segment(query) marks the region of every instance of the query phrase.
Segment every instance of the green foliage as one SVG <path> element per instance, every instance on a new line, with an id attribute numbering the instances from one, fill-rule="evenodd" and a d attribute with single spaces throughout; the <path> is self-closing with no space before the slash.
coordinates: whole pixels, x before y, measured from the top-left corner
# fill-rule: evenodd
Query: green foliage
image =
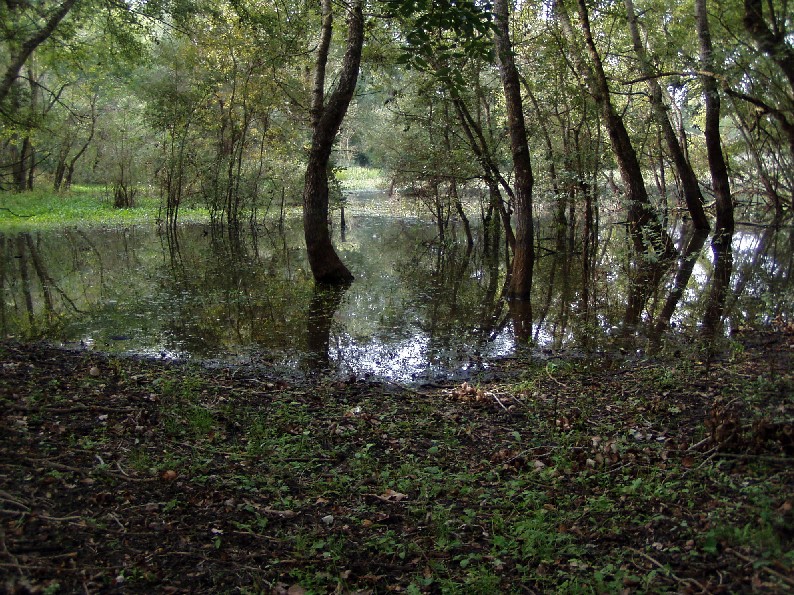
<path id="1" fill-rule="evenodd" d="M 492 30 L 492 17 L 489 3 L 484 6 L 471 0 L 384 0 L 389 14 L 397 19 L 404 31 L 405 43 L 399 62 L 417 70 L 433 72 L 438 78 L 448 84 L 463 88 L 467 85 L 458 67 L 461 62 L 471 58 L 485 60 L 490 58 L 492 49 L 490 37 Z"/>
<path id="2" fill-rule="evenodd" d="M 92 226 L 153 223 L 159 216 L 159 201 L 142 189 L 135 207 L 127 209 L 117 209 L 113 207 L 111 191 L 107 187 L 87 186 L 73 186 L 70 194 L 59 194 L 48 190 L 40 189 L 23 193 L 0 192 L 0 228 L 6 231 L 30 229 L 48 229 L 71 225 Z M 185 212 L 185 219 L 196 220 L 206 219 L 206 211 L 199 209 Z"/>

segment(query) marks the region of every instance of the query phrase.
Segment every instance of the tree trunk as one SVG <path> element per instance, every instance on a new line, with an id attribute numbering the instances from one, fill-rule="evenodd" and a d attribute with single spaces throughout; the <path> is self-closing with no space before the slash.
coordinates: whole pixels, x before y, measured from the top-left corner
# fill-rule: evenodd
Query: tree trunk
<path id="1" fill-rule="evenodd" d="M 513 192 L 500 172 L 497 164 L 491 153 L 479 123 L 473 119 L 466 105 L 453 88 L 450 90 L 458 119 L 471 148 L 483 171 L 483 178 L 489 188 L 490 198 L 494 200 L 499 211 L 506 234 L 506 238 L 511 249 L 515 250 L 515 237 L 505 203 L 499 189 L 500 185 L 512 199 Z"/>
<path id="2" fill-rule="evenodd" d="M 304 209 L 304 230 L 309 262 L 315 281 L 322 284 L 341 285 L 349 284 L 354 277 L 341 261 L 332 245 L 328 225 L 329 191 L 327 174 L 330 156 L 333 144 L 355 90 L 360 63 L 364 36 L 362 0 L 354 0 L 348 15 L 348 29 L 347 46 L 337 85 L 326 103 L 324 99 L 325 74 L 332 33 L 333 20 L 331 0 L 323 0 L 322 30 L 315 70 L 315 77 L 312 101 L 312 142 L 306 173 L 303 199 Z"/>
<path id="3" fill-rule="evenodd" d="M 307 342 L 309 365 L 311 372 L 328 370 L 331 362 L 329 353 L 331 330 L 336 312 L 339 308 L 347 288 L 343 286 L 323 288 L 316 286 L 309 307 L 307 322 Z"/>
<path id="4" fill-rule="evenodd" d="M 734 229 L 734 213 L 727 167 L 722 151 L 720 131 L 720 110 L 721 106 L 718 85 L 716 79 L 707 73 L 713 72 L 713 52 L 706 8 L 706 0 L 695 0 L 695 17 L 700 49 L 701 72 L 705 73 L 700 75 L 704 90 L 705 116 L 704 133 L 709 166 L 716 203 L 716 234 L 722 236 L 732 236 Z"/>
<path id="5" fill-rule="evenodd" d="M 578 50 L 578 39 L 574 32 L 567 10 L 562 1 L 558 0 L 557 11 L 565 34 L 574 48 L 572 57 L 580 74 L 587 84 L 591 93 L 602 113 L 614 154 L 618 163 L 628 202 L 629 229 L 635 248 L 639 252 L 644 252 L 651 246 L 659 255 L 670 256 L 673 250 L 671 239 L 656 217 L 655 210 L 648 197 L 640 164 L 630 137 L 622 119 L 611 102 L 611 96 L 602 61 L 592 37 L 588 11 L 584 0 L 578 0 L 578 11 L 583 31 L 586 48 L 592 64 L 587 64 Z"/>
<path id="6" fill-rule="evenodd" d="M 686 239 L 672 287 L 659 316 L 655 324 L 654 332 L 658 336 L 670 326 L 670 321 L 683 295 L 708 234 L 705 230 L 697 230 L 693 228 L 691 231 L 687 230 L 684 234 Z"/>
<path id="7" fill-rule="evenodd" d="M 43 27 L 23 42 L 10 58 L 9 63 L 3 76 L 0 80 L 0 104 L 4 101 L 18 76 L 21 69 L 35 49 L 42 43 L 51 36 L 61 21 L 74 6 L 77 0 L 65 0 L 48 18 Z"/>
<path id="8" fill-rule="evenodd" d="M 29 167 L 32 160 L 32 145 L 29 136 L 26 135 L 22 140 L 21 146 L 16 153 L 16 159 L 13 164 L 13 181 L 14 189 L 18 192 L 23 192 L 27 189 Z"/>
<path id="9" fill-rule="evenodd" d="M 716 235 L 711 246 L 714 258 L 714 269 L 710 283 L 710 290 L 703 321 L 703 332 L 709 343 L 709 356 L 713 348 L 713 341 L 721 329 L 725 313 L 726 302 L 729 291 L 730 279 L 733 269 L 733 255 L 730 237 L 726 235 Z"/>
<path id="10" fill-rule="evenodd" d="M 785 23 L 774 23 L 774 29 L 770 29 L 763 17 L 763 0 L 744 0 L 745 11 L 744 16 L 744 25 L 755 41 L 761 51 L 768 55 L 783 72 L 786 77 L 794 93 L 794 50 L 786 39 L 791 35 L 784 30 Z M 785 8 L 781 12 L 782 16 L 786 14 Z"/>
<path id="11" fill-rule="evenodd" d="M 638 29 L 633 0 L 624 0 L 627 12 L 627 18 L 632 39 L 634 49 L 639 61 L 643 75 L 647 78 L 647 84 L 650 94 L 650 99 L 653 115 L 662 132 L 676 171 L 680 178 L 686 203 L 695 229 L 709 230 L 710 226 L 703 207 L 704 202 L 697 178 L 690 164 L 687 159 L 667 114 L 667 108 L 663 103 L 662 91 L 642 43 Z"/>
<path id="12" fill-rule="evenodd" d="M 509 30 L 509 10 L 507 0 L 496 0 L 494 4 L 495 26 L 495 43 L 498 55 L 500 71 L 505 97 L 507 116 L 515 178 L 515 243 L 513 264 L 508 297 L 514 299 L 529 300 L 531 292 L 534 261 L 534 243 L 532 201 L 532 194 L 534 182 L 527 140 L 518 72 L 515 64 Z"/>

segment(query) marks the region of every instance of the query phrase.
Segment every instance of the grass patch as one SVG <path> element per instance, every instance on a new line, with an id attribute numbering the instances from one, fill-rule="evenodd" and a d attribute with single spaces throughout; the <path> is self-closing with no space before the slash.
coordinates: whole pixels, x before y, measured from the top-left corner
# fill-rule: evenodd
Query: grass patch
<path id="1" fill-rule="evenodd" d="M 150 192 L 141 192 L 133 208 L 115 208 L 111 197 L 106 187 L 74 185 L 68 193 L 55 193 L 50 190 L 41 189 L 20 193 L 4 192 L 0 194 L 0 228 L 7 230 L 46 229 L 72 225 L 88 226 L 95 225 L 117 225 L 150 224 L 155 222 L 161 217 L 160 208 L 160 200 Z M 195 208 L 185 208 L 180 210 L 180 221 L 201 221 L 208 220 L 207 209 Z"/>
<path id="2" fill-rule="evenodd" d="M 380 190 L 386 187 L 387 182 L 383 175 L 382 169 L 357 166 L 350 166 L 343 168 L 338 168 L 334 172 L 343 189 L 349 191 L 374 190 Z"/>

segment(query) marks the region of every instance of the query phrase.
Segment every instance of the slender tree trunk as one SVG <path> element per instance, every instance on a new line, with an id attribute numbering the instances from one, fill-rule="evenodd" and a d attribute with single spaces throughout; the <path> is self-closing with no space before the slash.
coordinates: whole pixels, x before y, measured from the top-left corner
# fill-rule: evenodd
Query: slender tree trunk
<path id="1" fill-rule="evenodd" d="M 627 12 L 627 18 L 634 49 L 639 61 L 643 75 L 647 78 L 647 84 L 650 94 L 650 99 L 653 115 L 662 132 L 676 171 L 681 181 L 685 200 L 695 228 L 708 230 L 710 226 L 703 207 L 704 202 L 697 178 L 691 166 L 686 157 L 668 116 L 668 110 L 663 101 L 662 91 L 640 37 L 633 0 L 624 0 Z"/>
<path id="2" fill-rule="evenodd" d="M 501 217 L 506 233 L 506 237 L 511 249 L 515 250 L 515 237 L 510 220 L 509 214 L 499 188 L 503 188 L 510 198 L 514 198 L 513 192 L 500 172 L 498 166 L 489 151 L 488 145 L 482 132 L 482 128 L 478 122 L 474 120 L 462 99 L 451 89 L 453 101 L 459 121 L 471 148 L 482 168 L 484 179 L 491 195 L 491 199 L 495 201 Z"/>
<path id="3" fill-rule="evenodd" d="M 467 244 L 470 248 L 474 243 L 469 220 L 465 213 L 458 192 L 457 183 L 457 179 L 454 175 L 449 178 L 449 197 L 454 203 L 456 211 L 462 222 L 467 239 Z M 444 102 L 444 120 L 445 124 L 443 134 L 445 148 L 451 155 L 452 149 L 452 145 L 449 132 L 452 122 L 449 112 L 448 102 Z"/>
<path id="4" fill-rule="evenodd" d="M 535 112 L 540 131 L 544 141 L 548 172 L 554 197 L 557 202 L 557 210 L 555 214 L 555 222 L 558 227 L 562 229 L 566 228 L 568 223 L 566 219 L 565 212 L 566 201 L 562 197 L 559 185 L 559 180 L 556 168 L 552 139 L 546 122 L 541 111 L 539 103 L 536 97 L 532 91 L 525 78 L 521 77 L 521 81 L 532 104 Z"/>
<path id="5" fill-rule="evenodd" d="M 566 8 L 562 0 L 557 0 L 557 10 L 564 33 L 573 47 L 572 57 L 580 74 L 587 84 L 592 95 L 600 109 L 620 171 L 628 201 L 628 212 L 629 228 L 635 248 L 638 252 L 645 252 L 650 246 L 661 255 L 670 256 L 673 250 L 673 245 L 669 236 L 656 217 L 656 212 L 648 197 L 640 164 L 624 122 L 612 103 L 608 84 L 602 61 L 592 36 L 589 19 L 589 13 L 584 0 L 577 0 L 579 14 L 586 48 L 591 64 L 586 62 L 578 49 L 579 41 L 574 31 Z"/>
<path id="6" fill-rule="evenodd" d="M 321 37 L 315 69 L 315 77 L 312 101 L 312 143 L 306 173 L 303 199 L 304 207 L 304 230 L 309 262 L 315 281 L 324 284 L 340 285 L 349 284 L 354 277 L 341 261 L 332 245 L 328 225 L 329 194 L 328 179 L 328 168 L 332 147 L 356 87 L 364 36 L 362 0 L 354 0 L 348 15 L 348 34 L 346 51 L 336 87 L 326 103 L 324 93 L 326 68 L 330 46 L 333 23 L 331 0 L 323 0 L 323 16 Z"/>
<path id="7" fill-rule="evenodd" d="M 701 79 L 704 90 L 705 116 L 704 133 L 708 160 L 716 202 L 716 236 L 732 236 L 734 229 L 734 213 L 727 167 L 722 151 L 720 128 L 720 113 L 721 105 L 717 80 L 709 74 L 702 74 Z M 714 61 L 706 5 L 706 0 L 695 0 L 695 18 L 700 48 L 701 72 L 706 73 L 713 73 Z"/>
<path id="8" fill-rule="evenodd" d="M 713 351 L 713 342 L 722 327 L 732 271 L 733 271 L 733 257 L 731 241 L 719 241 L 720 238 L 726 238 L 726 235 L 717 235 L 711 246 L 714 258 L 714 269 L 710 283 L 710 290 L 703 321 L 703 332 L 706 338 L 710 342 L 709 351 Z"/>
<path id="9" fill-rule="evenodd" d="M 29 135 L 26 135 L 22 140 L 21 145 L 16 154 L 16 160 L 13 165 L 13 169 L 14 187 L 17 192 L 24 192 L 27 188 L 27 183 L 28 171 L 32 157 L 32 146 Z"/>
<path id="10" fill-rule="evenodd" d="M 495 43 L 498 55 L 501 78 L 505 97 L 507 116 L 515 178 L 515 243 L 513 264 L 508 298 L 530 300 L 534 260 L 534 238 L 532 204 L 532 195 L 534 181 L 527 139 L 518 71 L 515 64 L 509 29 L 509 13 L 508 0 L 496 0 L 494 4 L 495 23 Z"/>
<path id="11" fill-rule="evenodd" d="M 681 255 L 678 268 L 673 282 L 673 286 L 667 298 L 655 325 L 655 332 L 658 336 L 670 326 L 670 321 L 683 295 L 708 234 L 705 230 L 688 229 L 685 235 L 687 239 L 684 243 L 685 246 Z"/>
<path id="12" fill-rule="evenodd" d="M 467 246 L 472 247 L 474 244 L 473 234 L 472 234 L 470 222 L 465 212 L 461 201 L 457 191 L 457 181 L 453 178 L 450 183 L 450 195 L 452 200 L 453 200 L 456 211 L 461 220 L 467 240 Z"/>

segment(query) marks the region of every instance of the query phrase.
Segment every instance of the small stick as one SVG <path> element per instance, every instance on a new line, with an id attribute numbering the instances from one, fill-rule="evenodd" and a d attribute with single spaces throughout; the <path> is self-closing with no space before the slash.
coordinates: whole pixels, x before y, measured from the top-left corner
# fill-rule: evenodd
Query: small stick
<path id="1" fill-rule="evenodd" d="M 494 393 L 491 393 L 491 395 L 494 399 L 504 410 L 504 411 L 509 413 L 509 411 L 507 408 L 501 401 Z"/>
<path id="2" fill-rule="evenodd" d="M 688 452 L 699 449 L 699 448 L 711 440 L 711 437 L 707 437 L 689 447 L 688 446 L 687 452 Z"/>
<path id="3" fill-rule="evenodd" d="M 766 566 L 760 566 L 760 569 L 774 576 L 790 586 L 794 586 L 794 580 L 773 569 Z M 727 546 L 726 551 L 731 553 L 745 562 L 750 564 L 754 564 L 754 560 L 744 555 L 732 548 L 728 547 Z"/>
<path id="4" fill-rule="evenodd" d="M 646 559 L 668 574 L 672 578 L 682 584 L 694 584 L 704 593 L 709 593 L 709 591 L 695 579 L 684 579 L 678 576 L 670 569 L 666 567 L 659 561 L 647 554 L 634 548 L 627 548 L 630 550 Z"/>

